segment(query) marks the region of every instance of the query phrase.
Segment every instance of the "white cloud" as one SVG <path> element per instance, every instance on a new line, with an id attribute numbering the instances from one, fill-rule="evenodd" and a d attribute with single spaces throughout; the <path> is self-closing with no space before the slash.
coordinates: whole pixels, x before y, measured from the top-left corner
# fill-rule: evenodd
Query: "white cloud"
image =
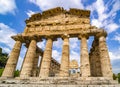
<path id="1" fill-rule="evenodd" d="M 76 52 L 72 50 L 70 56 L 70 60 L 76 60 L 80 66 L 80 53 L 78 52 Z"/>
<path id="2" fill-rule="evenodd" d="M 44 11 L 45 10 L 56 7 L 63 7 L 68 10 L 70 8 L 80 8 L 80 9 L 84 8 L 83 3 L 82 5 L 81 0 L 43 0 L 45 1 L 41 0 L 29 0 L 30 2 L 36 4 L 38 6 L 39 6 L 40 9 Z"/>
<path id="3" fill-rule="evenodd" d="M 115 51 L 117 52 L 109 52 L 110 59 L 113 60 L 120 59 L 120 51 Z"/>
<path id="4" fill-rule="evenodd" d="M 113 39 L 114 40 L 118 41 L 120 44 L 120 34 L 118 33 L 117 32 Z"/>
<path id="5" fill-rule="evenodd" d="M 70 43 L 70 50 L 73 50 L 80 49 L 80 46 L 79 48 L 78 43 L 80 43 L 80 39 L 79 41 L 78 38 L 71 38 L 69 39 Z"/>
<path id="6" fill-rule="evenodd" d="M 113 69 L 114 73 L 118 74 L 119 72 L 120 74 L 120 68 L 113 68 L 112 71 Z"/>
<path id="7" fill-rule="evenodd" d="M 12 37 L 11 36 L 16 34 L 16 31 L 15 31 L 7 25 L 3 24 L 5 23 L 0 23 L 0 43 L 1 47 L 2 47 L 5 52 L 9 53 L 14 44 L 14 40 L 10 38 Z M 1 45 L 1 44 L 3 44 L 5 45 Z"/>
<path id="8" fill-rule="evenodd" d="M 60 52 L 57 50 L 52 50 L 52 57 L 58 61 L 60 64 L 61 60 L 61 56 L 62 56 L 61 52 Z"/>
<path id="9" fill-rule="evenodd" d="M 8 53 L 10 53 L 11 49 L 9 49 L 9 48 L 4 46 L 4 47 L 0 46 L 1 47 L 2 47 L 3 51 L 3 52 Z"/>
<path id="10" fill-rule="evenodd" d="M 29 10 L 25 13 L 29 16 L 27 17 L 32 17 L 30 16 L 36 13 L 30 10 Z"/>
<path id="11" fill-rule="evenodd" d="M 115 23 L 110 23 L 112 24 L 109 24 L 105 27 L 108 32 L 109 33 L 110 33 L 117 30 L 119 27 L 120 26 Z"/>
<path id="12" fill-rule="evenodd" d="M 119 27 L 120 26 L 116 23 L 115 23 L 114 19 L 116 18 L 117 12 L 118 11 L 120 10 L 120 4 L 119 6 L 120 2 L 119 0 L 113 0 L 112 2 L 108 1 L 105 5 L 104 0 L 97 0 L 96 2 L 92 3 L 93 4 L 86 7 L 86 8 L 91 10 L 91 14 L 92 18 L 91 20 L 91 24 L 97 26 L 97 27 L 101 27 L 107 30 L 108 34 L 109 33 L 116 31 Z M 113 7 L 111 9 L 108 7 Z M 97 14 L 98 17 L 95 17 Z M 96 14 L 95 16 L 95 11 L 96 13 Z"/>
<path id="13" fill-rule="evenodd" d="M 44 40 L 42 41 L 37 43 L 37 46 L 40 48 L 44 50 L 45 48 L 45 42 L 47 41 Z"/>
<path id="14" fill-rule="evenodd" d="M 63 7 L 63 8 L 68 10 L 70 8 L 88 9 L 91 10 L 91 14 L 92 18 L 91 20 L 91 24 L 96 26 L 100 28 L 101 27 L 107 30 L 108 34 L 109 33 L 116 31 L 119 28 L 117 23 L 115 23 L 114 19 L 116 18 L 117 12 L 118 11 L 120 10 L 120 1 L 118 0 L 111 0 L 113 1 L 109 0 L 106 4 L 104 1 L 105 0 L 97 0 L 90 5 L 89 5 L 85 7 L 83 4 L 83 3 L 85 3 L 80 0 L 59 0 L 61 1 L 57 0 L 43 0 L 45 1 L 41 0 L 29 0 L 30 2 L 35 4 L 35 5 L 39 6 L 40 9 L 44 11 L 45 10 L 56 7 Z M 95 17 L 97 14 L 97 18 Z M 93 13 L 97 12 L 96 13 L 96 14 Z M 112 8 L 109 8 L 110 7 Z"/>
<path id="15" fill-rule="evenodd" d="M 59 49 L 62 48 L 63 40 L 60 38 L 58 38 L 57 41 L 54 41 L 53 44 L 54 47 Z"/>
<path id="16" fill-rule="evenodd" d="M 97 19 L 92 19 L 91 21 L 92 25 L 96 26 L 97 27 L 101 27 L 102 25 L 102 23 Z"/>
<path id="17" fill-rule="evenodd" d="M 15 0 L 0 0 L 0 14 L 13 13 L 14 14 L 16 7 Z"/>

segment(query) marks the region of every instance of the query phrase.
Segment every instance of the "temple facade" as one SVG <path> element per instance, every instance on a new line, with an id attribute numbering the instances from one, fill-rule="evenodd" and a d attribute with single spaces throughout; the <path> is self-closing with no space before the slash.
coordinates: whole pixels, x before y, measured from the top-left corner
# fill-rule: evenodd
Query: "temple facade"
<path id="1" fill-rule="evenodd" d="M 70 61 L 69 56 L 70 54 L 69 49 L 69 38 L 78 38 L 78 39 L 81 43 L 80 50 L 81 48 L 80 61 L 80 73 L 79 77 L 111 77 L 111 79 L 113 74 L 112 72 L 112 68 L 110 63 L 110 59 L 106 42 L 106 38 L 107 34 L 105 30 L 94 26 L 91 26 L 90 21 L 90 11 L 88 10 L 84 10 L 72 8 L 68 11 L 67 11 L 62 8 L 58 7 L 43 12 L 32 15 L 30 18 L 25 21 L 26 22 L 26 26 L 23 33 L 12 36 L 12 38 L 16 41 L 14 46 L 10 54 L 10 56 L 5 67 L 2 77 L 14 77 L 14 71 L 15 71 L 22 45 L 24 42 L 25 46 L 27 49 L 21 69 L 20 73 L 20 77 L 33 77 L 46 78 L 51 76 L 64 77 L 69 77 Z M 56 60 L 52 58 L 52 50 L 53 42 L 57 40 L 57 38 L 62 38 L 63 42 L 61 62 L 61 64 L 59 64 Z M 40 48 L 37 45 L 38 42 L 42 42 L 43 39 L 46 39 L 46 46 L 44 51 L 42 52 Z M 87 41 L 92 35 L 94 38 L 90 52 L 88 52 L 88 48 Z M 37 65 L 38 65 L 39 56 L 41 56 L 41 60 L 39 68 Z"/>

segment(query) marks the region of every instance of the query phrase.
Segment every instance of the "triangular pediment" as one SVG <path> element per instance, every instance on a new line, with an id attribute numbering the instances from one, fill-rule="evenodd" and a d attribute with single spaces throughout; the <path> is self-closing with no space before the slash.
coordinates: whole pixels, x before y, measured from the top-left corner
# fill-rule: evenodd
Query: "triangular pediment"
<path id="1" fill-rule="evenodd" d="M 85 18 L 89 19 L 90 15 L 90 11 L 88 10 L 84 10 L 72 8 L 71 7 L 69 11 L 64 10 L 63 8 L 58 7 L 56 8 L 51 9 L 41 12 L 43 13 L 39 13 L 33 14 L 28 20 L 27 18 L 26 23 L 33 22 L 34 21 L 47 20 L 51 19 L 49 20 L 56 20 L 57 18 L 61 18 L 61 20 L 66 19 L 69 17 L 69 18 L 73 17 L 72 18 L 74 17 L 79 18 Z"/>
<path id="2" fill-rule="evenodd" d="M 27 24 L 25 31 L 25 33 L 29 34 L 32 33 L 41 33 L 43 34 L 48 32 L 50 34 L 54 32 L 59 32 L 63 31 L 61 32 L 72 30 L 76 30 L 89 29 L 90 27 L 90 20 L 89 15 L 90 17 L 90 11 L 86 10 L 83 10 L 71 8 L 69 11 L 64 10 L 63 8 L 58 7 L 53 9 L 52 9 L 42 12 L 42 14 L 38 13 L 33 15 L 27 20 L 26 21 L 26 26 Z"/>

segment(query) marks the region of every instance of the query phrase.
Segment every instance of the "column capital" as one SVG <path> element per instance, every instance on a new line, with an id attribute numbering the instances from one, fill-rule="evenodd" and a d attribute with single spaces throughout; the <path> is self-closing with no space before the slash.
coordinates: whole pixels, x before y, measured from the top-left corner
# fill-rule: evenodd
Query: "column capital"
<path id="1" fill-rule="evenodd" d="M 89 39 L 89 35 L 87 34 L 80 34 L 79 36 L 78 34 L 78 39 L 80 39 L 84 38 Z"/>
<path id="2" fill-rule="evenodd" d="M 63 34 L 61 37 L 62 37 L 62 39 L 71 37 L 67 34 Z"/>
<path id="3" fill-rule="evenodd" d="M 29 39 L 30 40 L 42 41 L 42 37 L 40 37 L 37 35 L 32 35 L 34 36 L 30 36 Z"/>
<path id="4" fill-rule="evenodd" d="M 98 33 L 95 35 L 95 38 L 98 38 L 102 36 L 107 37 L 107 32 L 105 31 Z"/>
<path id="5" fill-rule="evenodd" d="M 53 40 L 51 41 L 57 41 L 57 38 L 54 36 L 49 35 L 45 36 L 46 40 L 51 39 Z"/>

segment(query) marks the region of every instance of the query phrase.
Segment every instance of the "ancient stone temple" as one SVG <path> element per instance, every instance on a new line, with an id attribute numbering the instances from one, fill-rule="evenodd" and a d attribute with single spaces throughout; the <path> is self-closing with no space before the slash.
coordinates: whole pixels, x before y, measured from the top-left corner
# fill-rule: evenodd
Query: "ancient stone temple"
<path id="1" fill-rule="evenodd" d="M 70 77 L 69 73 L 70 65 L 69 39 L 72 38 L 78 38 L 81 44 L 79 48 L 80 48 L 81 52 L 80 57 L 80 66 L 76 66 L 80 68 L 80 72 L 78 76 L 75 78 L 84 77 L 88 78 L 93 77 L 98 78 L 96 77 L 112 78 L 112 68 L 110 62 L 107 45 L 106 42 L 106 38 L 107 34 L 105 30 L 94 26 L 91 26 L 90 21 L 90 11 L 88 10 L 84 10 L 72 8 L 68 11 L 67 11 L 62 8 L 58 7 L 43 12 L 32 15 L 30 18 L 25 21 L 26 22 L 26 26 L 23 33 L 12 36 L 12 38 L 16 41 L 14 46 L 10 54 L 10 56 L 7 62 L 6 66 L 2 75 L 2 77 L 14 77 L 14 71 L 15 71 L 22 45 L 24 43 L 27 49 L 22 66 L 20 73 L 20 78 L 29 78 L 35 77 L 39 78 L 58 77 Z M 52 57 L 52 50 L 53 42 L 57 40 L 57 38 L 62 38 L 63 42 L 61 62 L 61 64 L 60 64 L 53 58 Z M 42 42 L 43 39 L 47 40 L 46 41 L 46 46 L 44 51 L 41 50 L 37 45 L 38 42 Z M 87 41 L 92 35 L 94 38 L 90 52 L 88 52 L 88 48 Z M 41 60 L 40 65 L 41 66 L 37 67 L 38 63 L 39 56 L 41 56 Z"/>
<path id="2" fill-rule="evenodd" d="M 71 60 L 69 66 L 69 76 L 72 77 L 76 77 L 81 76 L 80 73 L 78 62 L 75 60 Z"/>

